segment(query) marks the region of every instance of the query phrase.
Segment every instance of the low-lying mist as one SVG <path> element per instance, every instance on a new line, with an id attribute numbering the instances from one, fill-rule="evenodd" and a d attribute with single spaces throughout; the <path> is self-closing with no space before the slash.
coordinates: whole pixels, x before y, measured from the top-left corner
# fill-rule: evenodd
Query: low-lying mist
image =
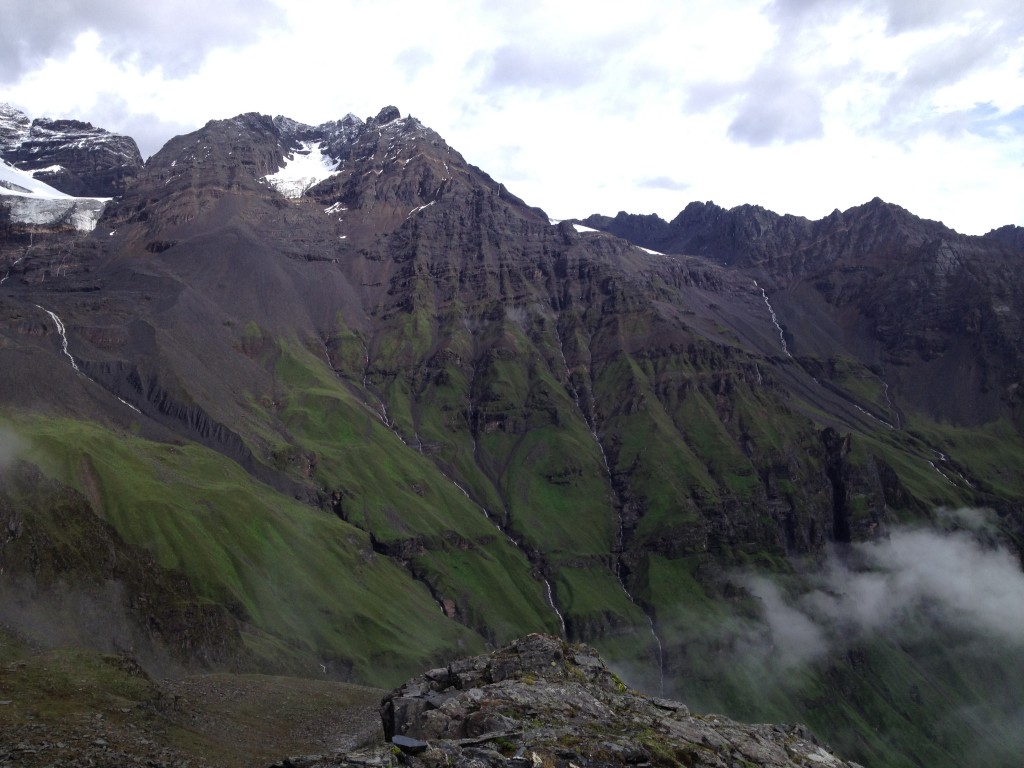
<path id="1" fill-rule="evenodd" d="M 989 764 L 1004 764 L 1024 752 L 1024 671 L 1018 661 L 1024 648 L 1024 577 L 1020 557 L 999 538 L 992 515 L 984 510 L 940 511 L 935 517 L 944 528 L 895 527 L 882 539 L 833 550 L 822 563 L 796 565 L 794 574 L 734 573 L 729 581 L 752 599 L 737 602 L 728 618 L 686 638 L 692 649 L 671 693 L 699 708 L 724 708 L 727 714 L 750 718 L 818 720 L 823 728 L 848 728 L 849 745 L 863 745 L 866 724 L 883 743 L 905 738 L 904 748 L 914 740 L 956 765 L 958 759 L 986 758 Z M 869 717 L 850 719 L 848 712 L 867 706 Z"/>
<path id="2" fill-rule="evenodd" d="M 891 632 L 914 635 L 924 618 L 960 631 L 1011 644 L 1024 644 L 1024 575 L 1018 557 L 993 539 L 979 540 L 978 532 L 987 530 L 981 510 L 965 510 L 945 515 L 963 524 L 960 530 L 949 531 L 915 528 L 897 528 L 885 539 L 853 545 L 848 552 L 832 552 L 821 572 L 805 575 L 803 591 L 784 590 L 780 583 L 764 576 L 744 575 L 739 579 L 758 600 L 774 657 L 780 665 L 807 664 L 870 633 Z"/>
<path id="3" fill-rule="evenodd" d="M 26 446 L 24 440 L 18 436 L 15 432 L 6 427 L 0 426 L 0 471 L 4 470 L 16 459 Z"/>

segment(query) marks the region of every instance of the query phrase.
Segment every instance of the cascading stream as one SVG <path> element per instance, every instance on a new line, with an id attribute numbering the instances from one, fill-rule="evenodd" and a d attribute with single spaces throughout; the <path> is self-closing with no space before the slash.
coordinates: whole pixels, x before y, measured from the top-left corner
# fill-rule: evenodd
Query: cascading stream
<path id="1" fill-rule="evenodd" d="M 71 354 L 69 350 L 69 344 L 64 324 L 55 313 L 37 304 L 35 306 L 49 315 L 53 321 L 61 338 L 62 344 L 62 351 L 64 355 L 68 357 L 74 370 L 79 373 L 80 370 L 75 359 Z"/>
<path id="2" fill-rule="evenodd" d="M 52 319 L 61 338 L 62 348 L 63 355 L 67 356 L 74 370 L 84 376 L 75 359 L 69 350 L 69 343 L 66 332 L 66 328 L 60 318 L 54 312 L 36 304 L 36 307 L 47 314 Z M 120 402 L 134 411 L 141 414 L 141 411 L 136 407 L 115 394 L 115 398 Z M 95 380 L 87 376 L 87 379 L 100 386 Z"/>
<path id="3" fill-rule="evenodd" d="M 759 287 L 757 281 L 753 280 L 754 287 L 760 289 L 766 306 L 770 314 L 771 320 L 779 335 L 781 345 L 784 352 L 788 357 L 792 358 L 785 339 L 783 330 L 780 325 L 776 314 L 767 296 L 765 289 Z"/>
<path id="4" fill-rule="evenodd" d="M 14 261 L 9 265 L 3 278 L 0 278 L 0 285 L 2 285 L 9 277 L 12 269 L 23 260 L 27 256 L 23 255 Z"/>
<path id="5" fill-rule="evenodd" d="M 562 338 L 556 324 L 554 324 L 554 330 L 565 372 L 568 389 L 573 396 L 576 406 L 588 427 L 601 456 L 611 493 L 615 494 L 609 461 L 597 430 L 596 403 L 593 396 L 593 385 L 587 390 L 589 415 L 581 406 L 580 395 L 574 384 L 565 354 Z M 618 530 L 617 548 L 620 554 L 614 561 L 614 572 L 621 589 L 629 601 L 641 611 L 649 623 L 650 631 L 658 650 L 659 683 L 660 693 L 664 694 L 665 687 L 664 676 L 664 647 L 656 628 L 654 618 L 635 598 L 629 591 L 622 575 L 621 553 L 625 545 L 624 523 L 621 510 L 621 505 L 616 503 Z"/>
<path id="6" fill-rule="evenodd" d="M 492 516 L 488 510 L 482 505 L 478 504 L 464 487 L 442 470 L 438 468 L 442 475 L 447 479 L 468 499 L 478 507 L 486 519 L 493 524 L 500 533 L 530 561 L 527 551 Z M 559 620 L 562 636 L 565 637 L 567 633 L 565 619 L 555 602 L 552 584 L 544 575 L 538 577 L 544 583 L 548 604 Z"/>
<path id="7" fill-rule="evenodd" d="M 895 429 L 902 429 L 900 413 L 896 408 L 890 396 L 890 387 L 887 381 L 880 378 L 883 388 L 883 393 L 887 406 L 895 421 Z"/>
<path id="8" fill-rule="evenodd" d="M 364 398 L 359 401 L 365 408 L 376 416 L 403 444 L 408 445 L 406 441 L 390 421 L 383 400 L 367 386 L 367 371 L 369 364 L 368 351 L 364 342 L 363 344 L 364 356 L 364 367 L 361 381 L 363 392 L 377 401 L 378 408 L 374 410 Z M 343 378 L 341 373 L 334 367 L 325 340 L 321 338 L 321 343 L 328 366 L 337 378 Z"/>
<path id="9" fill-rule="evenodd" d="M 902 429 L 900 416 L 892 401 L 888 382 L 879 377 L 879 381 L 882 385 L 883 393 L 889 411 L 894 417 L 895 425 L 871 413 L 854 402 L 853 406 L 859 411 L 875 421 L 892 430 L 898 430 Z M 789 350 L 775 312 L 771 305 L 764 289 L 762 289 L 754 279 L 753 283 L 755 287 L 760 289 L 766 305 L 770 314 L 772 322 L 778 331 L 782 347 L 787 356 L 792 357 Z M 935 462 L 929 459 L 925 459 L 932 468 L 949 483 L 954 486 L 958 485 L 937 466 Z M 946 460 L 945 454 L 929 446 L 932 451 L 942 460 Z M 969 481 L 958 472 L 958 474 L 963 482 L 972 487 Z M 814 381 L 820 385 L 819 381 L 814 377 Z"/>

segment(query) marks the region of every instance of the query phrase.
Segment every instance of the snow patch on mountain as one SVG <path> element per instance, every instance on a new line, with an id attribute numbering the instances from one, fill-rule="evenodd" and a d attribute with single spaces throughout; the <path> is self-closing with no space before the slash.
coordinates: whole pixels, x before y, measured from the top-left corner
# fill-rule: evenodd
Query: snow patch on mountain
<path id="1" fill-rule="evenodd" d="M 262 177 L 281 194 L 288 198 L 299 198 L 312 186 L 336 174 L 340 161 L 324 154 L 322 142 L 302 141 L 299 148 L 285 158 L 283 167 L 273 174 Z"/>
<path id="2" fill-rule="evenodd" d="M 70 198 L 70 196 L 33 177 L 37 171 L 27 172 L 16 168 L 0 159 L 0 195 L 26 195 L 41 198 Z M 40 171 L 50 171 L 49 167 Z"/>

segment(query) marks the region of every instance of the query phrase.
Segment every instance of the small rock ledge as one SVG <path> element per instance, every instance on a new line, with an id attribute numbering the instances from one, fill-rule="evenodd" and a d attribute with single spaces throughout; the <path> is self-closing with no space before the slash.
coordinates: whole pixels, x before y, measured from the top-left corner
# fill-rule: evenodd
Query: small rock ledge
<path id="1" fill-rule="evenodd" d="M 745 725 L 717 715 L 692 715 L 684 704 L 632 692 L 610 671 L 593 648 L 534 633 L 492 653 L 455 662 L 411 680 L 385 697 L 380 708 L 387 744 L 356 753 L 292 758 L 277 764 L 282 768 L 325 768 L 329 766 L 387 766 L 399 764 L 416 768 L 616 768 L 623 766 L 666 766 L 722 768 L 859 768 L 857 764 L 841 760 L 817 742 L 803 725 Z"/>

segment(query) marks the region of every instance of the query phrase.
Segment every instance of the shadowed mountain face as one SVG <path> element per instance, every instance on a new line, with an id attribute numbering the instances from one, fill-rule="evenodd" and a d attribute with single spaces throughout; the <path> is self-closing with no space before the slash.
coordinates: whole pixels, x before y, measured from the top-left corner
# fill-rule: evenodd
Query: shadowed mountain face
<path id="1" fill-rule="evenodd" d="M 974 427 L 1020 411 L 1018 389 L 1021 381 L 1024 297 L 1019 272 L 1023 252 L 1011 226 L 982 237 L 963 236 L 936 222 L 919 219 L 904 209 L 876 200 L 815 222 L 798 217 L 778 215 L 752 205 L 726 211 L 712 203 L 691 203 L 671 223 L 654 216 L 591 216 L 585 223 L 649 248 L 672 253 L 696 254 L 751 275 L 773 296 L 773 304 L 796 356 L 821 358 L 843 352 L 874 368 L 900 397 L 901 406 L 921 411 L 932 418 Z"/>
<path id="2" fill-rule="evenodd" d="M 169 141 L 109 205 L 93 233 L 48 232 L 9 221 L 0 230 L 0 414 L 16 455 L 73 489 L 122 539 L 188 580 L 181 592 L 219 607 L 241 637 L 238 658 L 261 669 L 393 684 L 446 655 L 475 651 L 538 629 L 595 645 L 638 687 L 683 696 L 747 716 L 812 719 L 821 728 L 837 728 L 849 712 L 898 711 L 908 690 L 947 670 L 914 668 L 897 642 L 869 644 L 802 675 L 783 692 L 754 699 L 734 657 L 764 604 L 740 577 L 752 569 L 795 579 L 830 549 L 883 538 L 895 523 L 928 519 L 935 507 L 984 506 L 994 510 L 997 539 L 1019 547 L 1022 516 L 1022 289 L 1013 237 L 968 238 L 877 200 L 815 223 L 746 206 L 730 211 L 695 202 L 670 223 L 646 216 L 590 217 L 587 228 L 550 221 L 464 159 L 433 131 L 390 106 L 365 122 L 351 116 L 319 127 L 248 113 Z M 930 708 L 907 725 L 907 751 L 945 760 L 925 747 L 945 699 L 924 694 Z M 907 690 L 872 687 L 885 665 L 896 665 Z M 886 760 L 878 743 L 849 738 L 853 752 Z M 196 663 L 220 664 L 218 655 L 196 651 Z"/>
<path id="3" fill-rule="evenodd" d="M 31 121 L 25 114 L 7 104 L 0 104 L 0 158 L 16 168 L 34 173 L 34 177 L 66 194 L 79 197 L 110 197 L 123 193 L 126 186 L 142 167 L 143 161 L 133 138 L 114 134 L 81 121 L 39 118 Z"/>

